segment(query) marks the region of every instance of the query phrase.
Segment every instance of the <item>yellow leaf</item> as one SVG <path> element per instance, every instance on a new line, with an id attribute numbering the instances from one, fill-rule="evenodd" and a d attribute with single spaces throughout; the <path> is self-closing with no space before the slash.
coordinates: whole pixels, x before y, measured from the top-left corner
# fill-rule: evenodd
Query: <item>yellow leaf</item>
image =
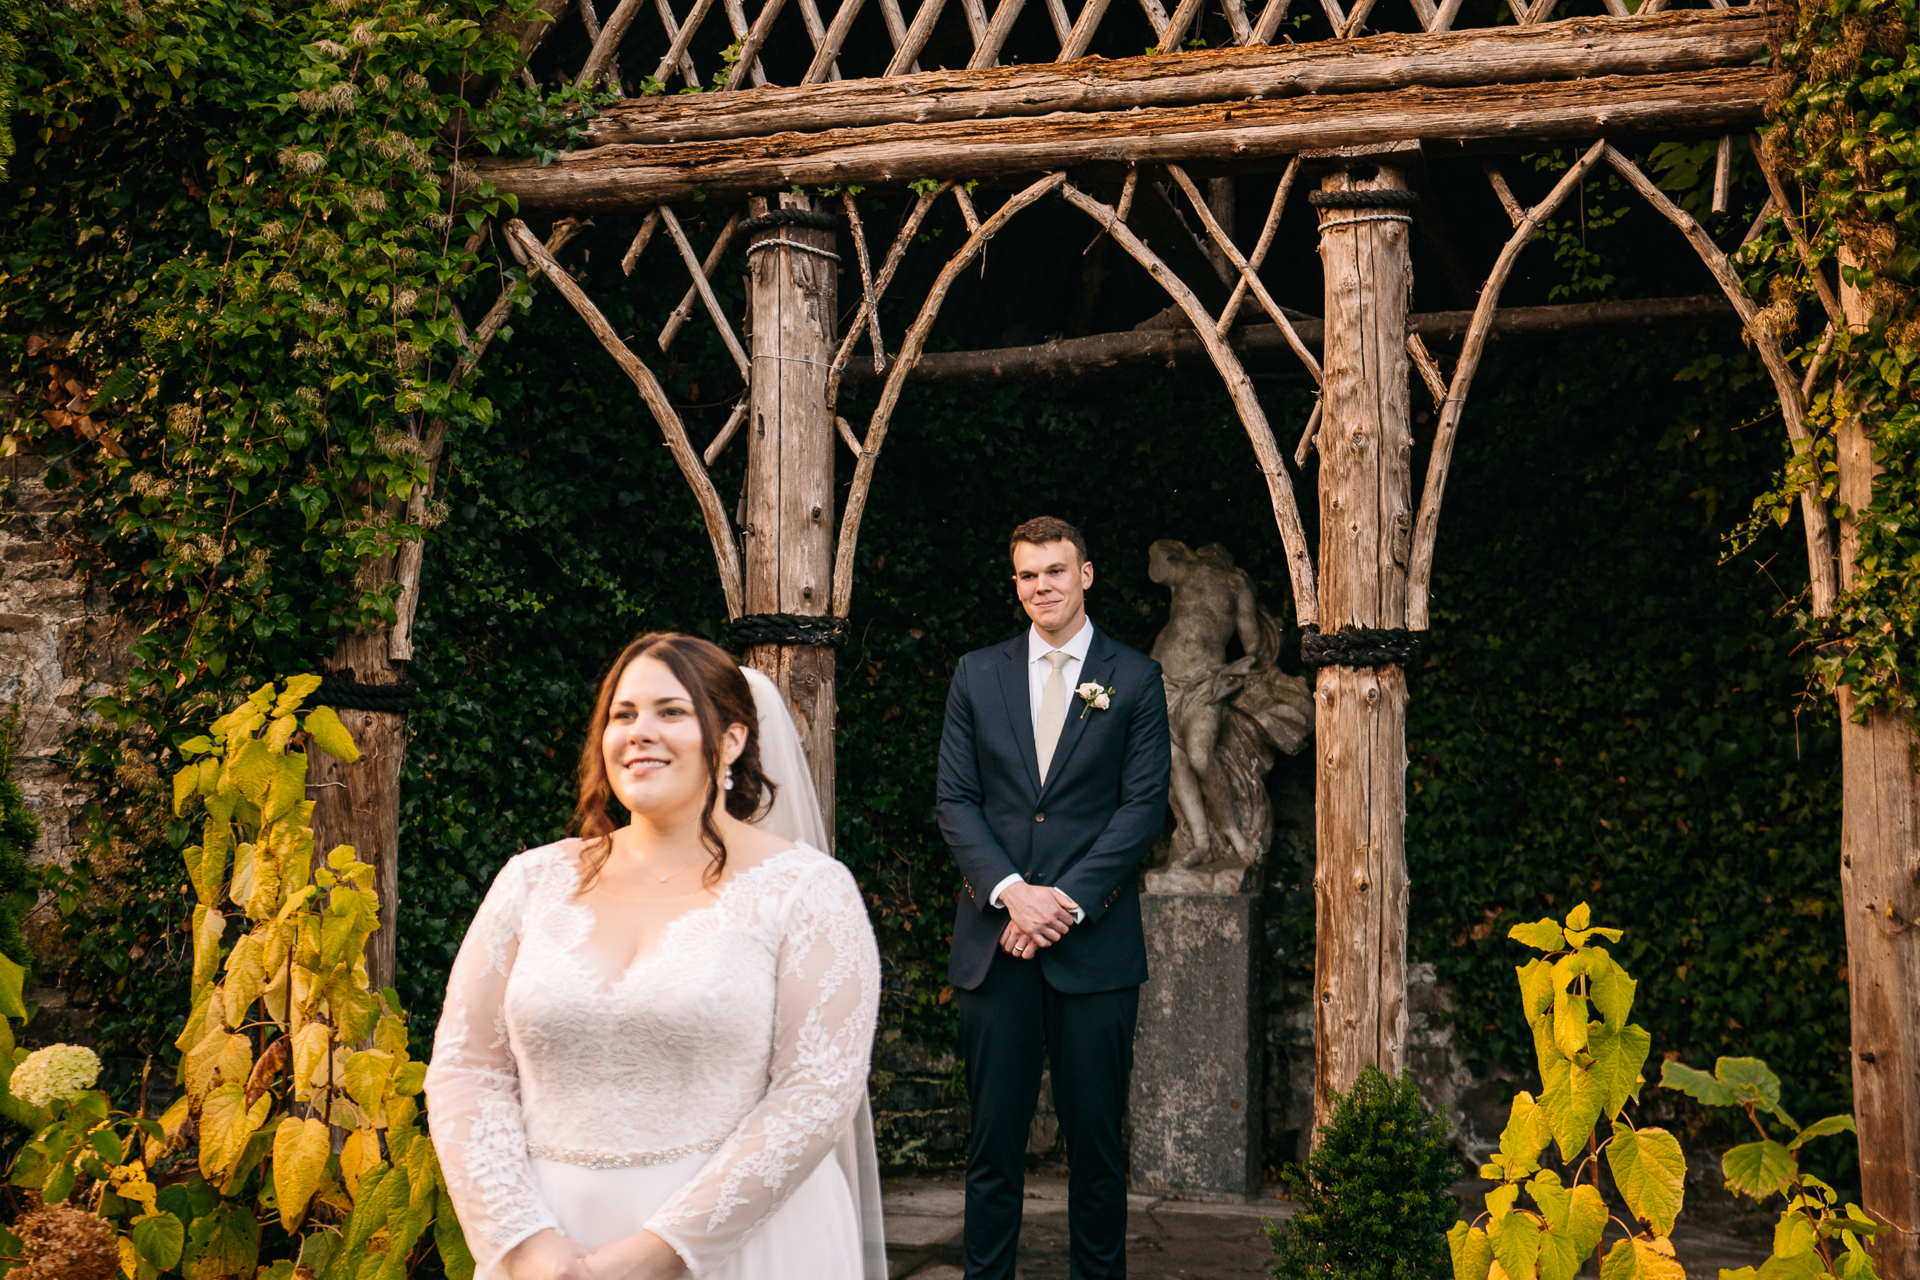
<path id="1" fill-rule="evenodd" d="M 329 1127 L 321 1120 L 309 1117 L 303 1120 L 287 1118 L 275 1133 L 273 1156 L 273 1181 L 281 1222 L 289 1233 L 294 1231 L 319 1187 L 330 1152 Z"/>
<path id="2" fill-rule="evenodd" d="M 307 673 L 288 678 L 275 705 L 275 713 L 284 714 L 296 711 L 306 699 L 322 685 L 322 677 L 316 674 Z"/>
<path id="3" fill-rule="evenodd" d="M 271 1094 L 262 1094 L 250 1108 L 245 1104 L 243 1084 L 231 1083 L 222 1085 L 208 1094 L 202 1105 L 200 1116 L 200 1170 L 209 1181 L 223 1181 L 226 1173 L 243 1152 L 247 1141 L 266 1119 L 272 1102 Z"/>
<path id="4" fill-rule="evenodd" d="M 225 919 L 221 912 L 204 905 L 195 905 L 193 917 L 194 958 L 191 985 L 196 996 L 201 989 L 212 982 L 220 961 L 220 945 Z"/>
<path id="5" fill-rule="evenodd" d="M 252 892 L 255 869 L 255 847 L 253 843 L 244 842 L 239 844 L 235 853 L 232 877 L 228 892 L 232 902 L 244 908 Z"/>
<path id="6" fill-rule="evenodd" d="M 236 1033 L 229 1036 L 218 1065 L 222 1083 L 246 1084 L 253 1066 L 252 1041 L 244 1034 Z"/>
<path id="7" fill-rule="evenodd" d="M 244 1022 L 252 1005 L 259 995 L 265 980 L 261 962 L 261 942 L 256 933 L 244 936 L 236 942 L 227 959 L 225 980 L 222 985 L 225 1009 L 235 1023 Z"/>
<path id="8" fill-rule="evenodd" d="M 295 752 L 277 756 L 277 768 L 263 807 L 263 823 L 274 823 L 286 817 L 305 799 L 307 760 L 305 753 Z"/>
<path id="9" fill-rule="evenodd" d="M 146 1163 L 152 1165 L 162 1158 L 177 1144 L 186 1125 L 191 1117 L 191 1099 L 184 1094 L 163 1112 L 158 1121 L 165 1135 L 164 1141 L 149 1137 L 145 1139 L 142 1154 Z"/>
<path id="10" fill-rule="evenodd" d="M 349 1194 L 358 1200 L 360 1180 L 366 1172 L 381 1164 L 378 1138 L 374 1129 L 356 1129 L 346 1137 L 340 1156 L 340 1172 Z"/>
<path id="11" fill-rule="evenodd" d="M 1685 1160 L 1677 1140 L 1667 1131 L 1651 1127 L 1637 1130 L 1622 1121 L 1615 1121 L 1613 1138 L 1606 1148 L 1607 1160 L 1617 1188 L 1633 1215 L 1650 1225 L 1657 1236 L 1669 1235 L 1684 1201 Z"/>
<path id="12" fill-rule="evenodd" d="M 263 1012 L 284 1033 L 289 1032 L 289 972 L 283 967 L 273 973 L 270 981 L 261 989 L 260 1000 Z"/>
<path id="13" fill-rule="evenodd" d="M 176 817 L 181 816 L 184 804 L 187 797 L 197 792 L 200 775 L 200 767 L 198 761 L 185 766 L 174 774 L 172 782 L 172 811 Z"/>
<path id="14" fill-rule="evenodd" d="M 246 1072 L 251 1068 L 251 1047 L 245 1036 L 230 1033 L 221 1028 L 209 1027 L 206 1035 L 183 1055 L 181 1075 L 189 1096 L 197 1101 L 208 1095 L 218 1084 L 244 1081 Z M 243 1053 L 247 1059 L 246 1066 L 236 1075 L 232 1069 Z M 236 1040 L 240 1042 L 238 1049 L 233 1045 Z"/>
<path id="15" fill-rule="evenodd" d="M 264 740 L 269 750 L 276 754 L 283 753 L 293 734 L 299 727 L 297 717 L 291 714 L 277 714 L 272 720 Z"/>
<path id="16" fill-rule="evenodd" d="M 252 739 L 243 743 L 237 751 L 228 755 L 220 785 L 236 787 L 247 801 L 255 805 L 262 804 L 278 771 L 277 759 L 262 740 Z"/>
<path id="17" fill-rule="evenodd" d="M 324 1023 L 310 1022 L 294 1033 L 292 1050 L 292 1069 L 297 1101 L 306 1101 L 315 1084 L 324 1085 L 327 1080 L 332 1031 Z"/>
<path id="18" fill-rule="evenodd" d="M 378 1114 L 387 1091 L 394 1063 L 393 1055 L 376 1050 L 365 1050 L 353 1054 L 346 1062 L 342 1076 L 342 1082 L 349 1096 L 365 1112 Z"/>
<path id="19" fill-rule="evenodd" d="M 320 706 L 307 713 L 303 725 L 316 745 L 330 756 L 348 763 L 356 763 L 361 756 L 351 734 L 332 708 Z"/>
<path id="20" fill-rule="evenodd" d="M 219 1007 L 221 997 L 217 987 L 210 987 L 196 995 L 192 1011 L 183 1030 L 173 1043 L 176 1049 L 185 1052 L 203 1039 L 210 1021 L 224 1031 L 226 1025 Z"/>

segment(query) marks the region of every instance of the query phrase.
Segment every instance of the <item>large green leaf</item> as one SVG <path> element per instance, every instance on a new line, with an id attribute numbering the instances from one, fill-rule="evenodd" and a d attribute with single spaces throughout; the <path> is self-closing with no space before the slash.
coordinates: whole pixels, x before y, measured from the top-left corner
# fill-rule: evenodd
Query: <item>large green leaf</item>
<path id="1" fill-rule="evenodd" d="M 1542 1019 L 1534 1028 L 1544 1087 L 1539 1100 L 1563 1159 L 1569 1161 L 1586 1148 L 1606 1101 L 1606 1088 L 1593 1072 L 1560 1056 L 1554 1046 L 1547 1019 Z"/>
<path id="2" fill-rule="evenodd" d="M 1784 1123 L 1799 1128 L 1779 1106 L 1780 1084 L 1778 1076 L 1760 1059 L 1748 1057 L 1722 1057 L 1716 1061 L 1715 1076 L 1732 1091 L 1734 1105 L 1752 1105 L 1769 1112 Z"/>
<path id="3" fill-rule="evenodd" d="M 437 1193 L 434 1227 L 436 1247 L 443 1267 L 449 1280 L 474 1280 L 476 1264 L 467 1244 L 449 1193 L 443 1185 Z M 1468 1280 L 1481 1280 L 1478 1276 Z"/>
<path id="4" fill-rule="evenodd" d="M 183 1271 L 188 1280 L 226 1280 L 230 1277 L 252 1275 L 258 1259 L 259 1226 L 252 1212 L 241 1204 L 229 1201 L 220 1203 L 206 1214 L 195 1218 L 189 1231 Z"/>
<path id="5" fill-rule="evenodd" d="M 1523 1176 L 1537 1170 L 1539 1154 L 1552 1139 L 1552 1132 L 1547 1115 L 1530 1093 L 1521 1092 L 1511 1101 L 1509 1121 L 1502 1132 L 1498 1154 L 1504 1158 L 1512 1176 Z"/>
<path id="6" fill-rule="evenodd" d="M 133 1220 L 131 1234 L 134 1247 L 139 1256 L 159 1270 L 164 1271 L 177 1265 L 181 1258 L 186 1239 L 186 1229 L 180 1219 L 172 1213 L 162 1211 L 143 1215 Z"/>
<path id="7" fill-rule="evenodd" d="M 1637 1096 L 1642 1080 L 1641 1072 L 1650 1053 L 1651 1037 L 1645 1029 L 1631 1023 L 1617 1029 L 1609 1023 L 1595 1023 L 1590 1025 L 1588 1045 L 1592 1059 L 1591 1074 L 1604 1094 L 1603 1113 L 1609 1119 L 1617 1118 L 1627 1101 Z"/>
<path id="8" fill-rule="evenodd" d="M 1557 1196 L 1549 1195 L 1558 1207 L 1548 1213 L 1550 1230 L 1545 1235 L 1539 1261 L 1539 1280 L 1572 1280 L 1599 1244 L 1609 1217 L 1604 1199 L 1594 1186 L 1583 1184 Z M 1547 1202 L 1536 1193 L 1536 1200 L 1545 1208 Z"/>
<path id="9" fill-rule="evenodd" d="M 1723 1171 L 1728 1189 L 1758 1200 L 1774 1194 L 1784 1193 L 1796 1178 L 1798 1171 L 1796 1158 L 1788 1148 L 1770 1139 L 1738 1145 L 1728 1150 L 1723 1158 Z"/>
<path id="10" fill-rule="evenodd" d="M 1491 1243 L 1485 1232 L 1461 1219 L 1450 1229 L 1447 1237 L 1451 1256 L 1454 1280 L 1487 1280 L 1493 1258 Z"/>
<path id="11" fill-rule="evenodd" d="M 1729 1106 L 1734 1104 L 1733 1091 L 1729 1086 L 1712 1075 L 1674 1060 L 1667 1060 L 1662 1065 L 1662 1087 L 1682 1091 L 1707 1106 Z"/>
<path id="12" fill-rule="evenodd" d="M 1539 1223 L 1532 1214 L 1516 1210 L 1508 1213 L 1492 1226 L 1489 1235 L 1494 1256 L 1509 1277 L 1527 1277 L 1532 1275 L 1543 1244 L 1543 1233 Z"/>
<path id="13" fill-rule="evenodd" d="M 1617 1030 L 1625 1026 L 1635 998 L 1637 984 L 1604 949 L 1595 948 L 1591 950 L 1594 960 L 1590 969 L 1590 997 L 1608 1028 Z"/>
<path id="14" fill-rule="evenodd" d="M 1649 1224 L 1656 1236 L 1669 1236 L 1684 1199 L 1685 1160 L 1677 1140 L 1669 1133 L 1659 1128 L 1636 1129 L 1622 1121 L 1615 1121 L 1613 1138 L 1606 1149 L 1608 1162 L 1617 1188 L 1634 1216 Z"/>

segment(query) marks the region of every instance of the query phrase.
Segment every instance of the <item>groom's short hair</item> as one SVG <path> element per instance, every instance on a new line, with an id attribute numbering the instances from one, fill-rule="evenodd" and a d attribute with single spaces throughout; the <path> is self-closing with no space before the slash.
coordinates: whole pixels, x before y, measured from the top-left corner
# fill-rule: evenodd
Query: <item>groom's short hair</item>
<path id="1" fill-rule="evenodd" d="M 1089 563 L 1090 556 L 1085 538 L 1077 528 L 1064 520 L 1049 516 L 1040 516 L 1022 523 L 1011 534 L 1009 548 L 1010 556 L 1014 548 L 1023 543 L 1040 546 L 1059 541 L 1069 541 L 1074 547 L 1081 563 Z"/>

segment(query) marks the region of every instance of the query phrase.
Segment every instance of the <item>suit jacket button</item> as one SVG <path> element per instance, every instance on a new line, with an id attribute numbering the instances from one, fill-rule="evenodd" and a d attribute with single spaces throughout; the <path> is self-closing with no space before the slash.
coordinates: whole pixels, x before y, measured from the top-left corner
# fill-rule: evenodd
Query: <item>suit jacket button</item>
<path id="1" fill-rule="evenodd" d="M 1043 812 L 1041 813 L 1036 813 L 1035 818 L 1035 822 L 1044 822 L 1045 816 Z"/>

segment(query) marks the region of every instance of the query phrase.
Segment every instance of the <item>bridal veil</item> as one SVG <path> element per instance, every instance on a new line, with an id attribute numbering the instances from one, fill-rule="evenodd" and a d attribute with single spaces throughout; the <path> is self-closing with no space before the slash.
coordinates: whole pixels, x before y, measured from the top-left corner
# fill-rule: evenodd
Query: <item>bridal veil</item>
<path id="1" fill-rule="evenodd" d="M 754 696 L 759 725 L 759 747 L 762 771 L 776 785 L 776 798 L 769 812 L 755 824 L 775 835 L 825 851 L 831 850 L 806 753 L 784 700 L 771 680 L 753 667 L 741 667 Z M 864 1092 L 849 1127 L 837 1137 L 833 1154 L 848 1183 L 861 1228 L 865 1280 L 888 1280 L 874 1129 L 869 1102 Z"/>

